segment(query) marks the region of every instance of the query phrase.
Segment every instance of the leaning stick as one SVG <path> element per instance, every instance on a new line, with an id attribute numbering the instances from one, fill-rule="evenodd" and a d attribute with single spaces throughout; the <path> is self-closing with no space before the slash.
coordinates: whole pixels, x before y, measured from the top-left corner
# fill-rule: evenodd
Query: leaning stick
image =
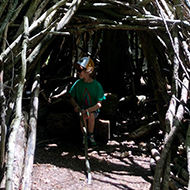
<path id="1" fill-rule="evenodd" d="M 82 113 L 80 109 L 79 112 L 80 119 L 83 125 L 83 129 L 85 137 L 85 163 L 87 171 L 87 178 L 88 184 L 91 184 L 91 177 L 92 179 L 91 172 L 90 163 L 88 157 L 88 148 L 87 135 L 87 131 L 85 126 L 84 121 L 82 117 Z"/>

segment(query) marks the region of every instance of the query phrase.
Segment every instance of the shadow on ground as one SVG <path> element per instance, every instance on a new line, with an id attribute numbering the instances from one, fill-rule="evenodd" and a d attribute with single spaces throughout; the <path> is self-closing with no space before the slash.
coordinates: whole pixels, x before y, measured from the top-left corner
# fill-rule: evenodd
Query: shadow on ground
<path id="1" fill-rule="evenodd" d="M 150 189 L 152 178 L 152 174 L 150 168 L 150 157 L 143 142 L 139 143 L 120 136 L 115 135 L 107 142 L 99 142 L 99 147 L 95 150 L 89 150 L 88 154 L 89 158 L 92 176 L 92 183 L 87 185 L 87 180 L 84 151 L 80 151 L 79 144 L 80 139 L 75 136 L 75 138 L 71 138 L 71 136 L 65 137 L 63 139 L 59 138 L 44 140 L 37 142 L 37 146 L 35 156 L 35 160 L 32 178 L 33 181 L 32 186 L 33 189 L 55 189 L 74 190 L 85 189 L 96 190 L 100 189 L 102 190 L 106 189 L 113 190 L 121 189 L 132 190 L 146 190 Z"/>

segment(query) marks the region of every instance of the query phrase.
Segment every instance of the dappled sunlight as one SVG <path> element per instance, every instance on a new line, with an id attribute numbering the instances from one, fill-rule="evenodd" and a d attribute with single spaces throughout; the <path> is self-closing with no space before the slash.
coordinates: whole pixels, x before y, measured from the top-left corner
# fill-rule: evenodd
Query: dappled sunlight
<path id="1" fill-rule="evenodd" d="M 151 183 L 151 179 L 150 164 L 149 165 L 150 158 L 146 156 L 138 155 L 137 156 L 135 152 L 137 151 L 138 147 L 134 141 L 119 142 L 116 140 L 110 140 L 105 144 L 100 144 L 98 148 L 94 150 L 90 148 L 88 154 L 91 168 L 92 180 L 91 188 L 96 189 L 100 185 L 104 190 L 104 186 L 109 189 L 122 189 L 122 188 L 134 190 L 138 189 L 138 187 L 143 185 L 145 190 L 147 190 Z M 46 142 L 41 144 L 37 146 L 35 160 L 33 178 L 34 182 L 32 187 L 35 187 L 35 181 L 39 180 L 43 188 L 43 184 L 47 184 L 53 188 L 57 188 L 62 186 L 63 183 L 67 188 L 75 188 L 75 185 L 88 188 L 86 173 L 84 152 L 78 149 L 78 147 L 76 144 L 65 142 L 60 139 L 56 139 L 55 142 Z M 45 178 L 39 177 L 43 175 L 45 172 L 47 176 Z M 38 179 L 35 177 L 38 172 Z"/>

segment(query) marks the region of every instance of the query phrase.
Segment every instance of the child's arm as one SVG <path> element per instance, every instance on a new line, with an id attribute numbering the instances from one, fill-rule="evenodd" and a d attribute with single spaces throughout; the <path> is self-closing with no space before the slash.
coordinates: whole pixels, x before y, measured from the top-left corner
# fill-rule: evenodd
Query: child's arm
<path id="1" fill-rule="evenodd" d="M 75 100 L 71 95 L 70 100 L 70 102 L 73 107 L 74 107 L 74 111 L 77 112 L 79 112 L 77 111 L 81 108 L 80 107 L 76 102 Z"/>
<path id="2" fill-rule="evenodd" d="M 102 102 L 100 101 L 98 101 L 97 104 L 96 104 L 93 106 L 88 108 L 88 112 L 90 113 L 97 110 L 101 108 L 102 104 Z"/>

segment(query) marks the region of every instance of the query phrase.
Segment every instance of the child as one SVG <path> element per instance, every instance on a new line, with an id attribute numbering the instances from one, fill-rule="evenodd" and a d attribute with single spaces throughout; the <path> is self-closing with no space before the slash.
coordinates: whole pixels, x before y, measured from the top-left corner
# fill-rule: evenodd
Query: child
<path id="1" fill-rule="evenodd" d="M 85 126 L 86 127 L 88 132 L 88 136 L 91 147 L 95 148 L 97 145 L 96 141 L 94 140 L 94 136 L 93 131 L 94 133 L 95 120 L 99 113 L 100 109 L 102 105 L 102 102 L 105 98 L 103 89 L 101 85 L 97 80 L 93 79 L 92 75 L 94 70 L 94 63 L 90 57 L 83 57 L 74 65 L 77 70 L 78 75 L 80 79 L 79 79 L 74 83 L 69 92 L 71 96 L 70 101 L 71 103 L 74 107 L 74 111 L 77 112 L 82 109 L 82 116 Z M 83 124 L 84 123 L 80 122 L 81 129 L 83 136 L 82 146 L 84 147 L 85 141 L 85 139 L 83 129 Z"/>

